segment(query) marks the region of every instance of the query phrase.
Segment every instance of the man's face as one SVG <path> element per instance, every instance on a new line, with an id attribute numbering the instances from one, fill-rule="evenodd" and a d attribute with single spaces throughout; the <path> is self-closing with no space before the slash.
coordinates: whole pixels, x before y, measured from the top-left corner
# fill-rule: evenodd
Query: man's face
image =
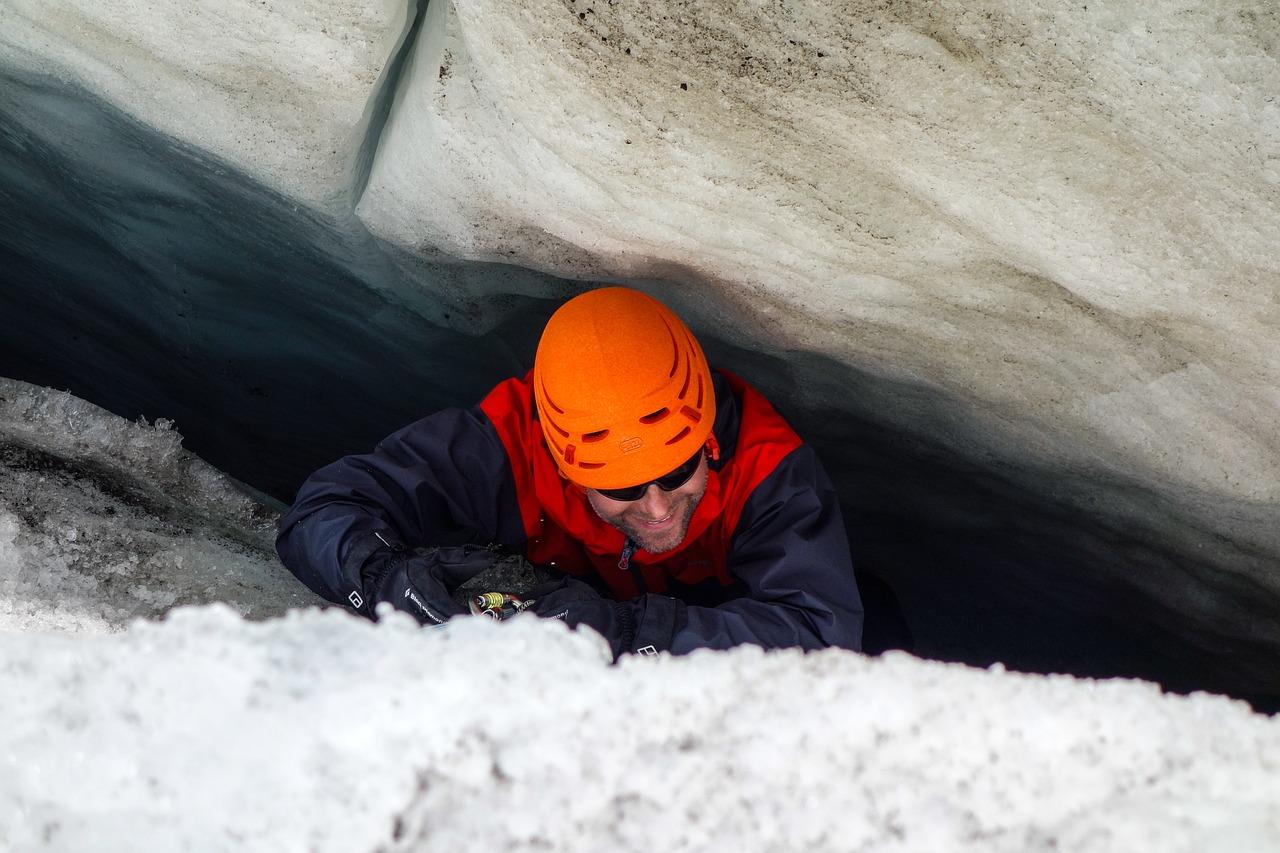
<path id="1" fill-rule="evenodd" d="M 611 499 L 592 489 L 586 489 L 588 501 L 599 517 L 628 536 L 644 550 L 655 554 L 670 551 L 679 546 L 686 536 L 691 518 L 706 489 L 708 474 L 705 455 L 700 458 L 697 469 L 687 482 L 672 491 L 664 491 L 655 483 L 648 486 L 642 497 L 634 501 L 620 501 Z"/>

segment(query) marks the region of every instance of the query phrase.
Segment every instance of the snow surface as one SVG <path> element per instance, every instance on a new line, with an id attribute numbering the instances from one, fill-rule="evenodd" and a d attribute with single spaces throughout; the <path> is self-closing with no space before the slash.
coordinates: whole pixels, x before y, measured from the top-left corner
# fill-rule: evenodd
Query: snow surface
<path id="1" fill-rule="evenodd" d="M 1256 715 L 1244 703 L 1206 694 L 1174 697 L 1145 682 L 1027 675 L 926 661 L 896 652 L 874 659 L 840 650 L 764 652 L 756 648 L 624 660 L 614 667 L 600 637 L 526 615 L 504 624 L 465 618 L 432 630 L 392 612 L 376 625 L 337 609 L 291 609 L 301 589 L 260 545 L 275 514 L 183 450 L 170 425 L 129 423 L 62 393 L 5 380 L 0 386 L 0 615 L 0 849 L 18 851 L 364 851 L 437 850 L 1224 851 L 1280 851 L 1280 719 Z M 285 614 L 248 622 L 242 614 Z"/>

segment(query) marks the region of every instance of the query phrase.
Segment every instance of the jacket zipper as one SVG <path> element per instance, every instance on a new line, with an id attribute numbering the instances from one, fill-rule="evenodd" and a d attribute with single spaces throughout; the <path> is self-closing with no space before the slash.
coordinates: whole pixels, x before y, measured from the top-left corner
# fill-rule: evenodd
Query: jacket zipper
<path id="1" fill-rule="evenodd" d="M 629 572 L 641 595 L 648 593 L 647 584 L 639 567 L 631 565 L 631 558 L 638 549 L 638 545 L 626 536 L 618 564 L 618 569 Z"/>

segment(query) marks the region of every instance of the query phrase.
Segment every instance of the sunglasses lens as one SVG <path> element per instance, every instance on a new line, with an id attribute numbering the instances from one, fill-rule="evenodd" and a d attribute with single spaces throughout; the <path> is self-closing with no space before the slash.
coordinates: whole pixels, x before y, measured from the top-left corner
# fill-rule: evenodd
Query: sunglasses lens
<path id="1" fill-rule="evenodd" d="M 642 497 L 649 484 L 644 485 L 629 487 L 621 489 L 602 489 L 596 490 L 602 495 L 611 500 L 623 502 L 629 502 L 637 500 Z"/>
<path id="2" fill-rule="evenodd" d="M 700 453 L 679 468 L 665 476 L 654 481 L 665 491 L 671 491 L 680 487 L 686 483 L 696 471 L 700 463 L 701 459 Z"/>
<path id="3" fill-rule="evenodd" d="M 598 493 L 612 500 L 627 502 L 638 500 L 644 495 L 650 485 L 655 484 L 665 491 L 669 492 L 681 487 L 689 480 L 698 469 L 702 456 L 700 449 L 691 459 L 673 471 L 662 477 L 640 485 L 618 489 L 597 489 Z"/>

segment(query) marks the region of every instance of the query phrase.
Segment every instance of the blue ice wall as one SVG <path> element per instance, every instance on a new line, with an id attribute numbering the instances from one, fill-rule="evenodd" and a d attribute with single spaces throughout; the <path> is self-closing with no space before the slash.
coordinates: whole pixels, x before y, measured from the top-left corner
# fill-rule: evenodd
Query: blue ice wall
<path id="1" fill-rule="evenodd" d="M 492 265 L 427 267 L 435 281 L 408 283 L 381 254 L 356 220 L 324 221 L 226 167 L 138 125 L 86 93 L 67 90 L 50 80 L 0 78 L 0 323 L 0 373 L 61 388 L 129 417 L 173 418 L 193 451 L 234 476 L 286 501 L 307 471 L 343 452 L 364 449 L 393 428 L 443 405 L 468 404 L 493 383 L 527 365 L 541 322 L 551 309 L 542 301 L 509 295 L 480 306 L 432 296 L 438 290 L 515 293 L 548 283 L 523 270 Z"/>

